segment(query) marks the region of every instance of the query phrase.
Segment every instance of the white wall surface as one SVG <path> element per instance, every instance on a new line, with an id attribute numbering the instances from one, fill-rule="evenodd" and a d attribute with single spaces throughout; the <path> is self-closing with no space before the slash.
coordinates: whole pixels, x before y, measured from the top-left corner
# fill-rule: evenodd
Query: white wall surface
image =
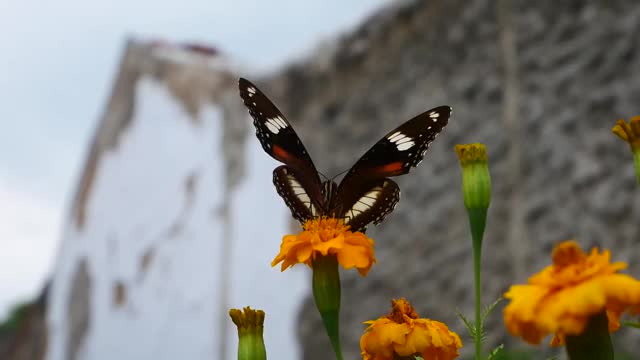
<path id="1" fill-rule="evenodd" d="M 50 328 L 48 360 L 67 360 L 68 305 L 74 271 L 83 259 L 87 260 L 91 282 L 90 324 L 78 358 L 89 360 L 136 359 L 217 359 L 219 319 L 229 315 L 219 306 L 221 246 L 224 225 L 220 214 L 223 198 L 223 161 L 219 151 L 222 121 L 220 109 L 210 106 L 203 109 L 196 123 L 162 84 L 150 79 L 138 81 L 134 119 L 119 139 L 118 146 L 101 158 L 86 208 L 88 221 L 79 230 L 74 223 L 67 223 L 55 268 L 48 318 Z M 286 360 L 297 358 L 293 323 L 301 297 L 307 288 L 306 273 L 303 268 L 281 273 L 270 267 L 270 261 L 276 254 L 287 224 L 287 214 L 271 183 L 271 172 L 275 164 L 262 151 L 253 135 L 248 140 L 247 178 L 231 195 L 231 220 L 232 266 L 228 269 L 231 282 L 229 297 L 234 307 L 250 306 L 266 310 L 266 339 L 269 358 Z M 114 301 L 114 289 L 119 282 L 126 288 L 125 302 L 118 306 Z M 236 331 L 230 325 L 230 332 L 229 359 L 235 358 Z M 185 190 L 189 177 L 195 178 L 192 194 Z M 141 264 L 151 250 L 152 255 L 145 270 Z"/>

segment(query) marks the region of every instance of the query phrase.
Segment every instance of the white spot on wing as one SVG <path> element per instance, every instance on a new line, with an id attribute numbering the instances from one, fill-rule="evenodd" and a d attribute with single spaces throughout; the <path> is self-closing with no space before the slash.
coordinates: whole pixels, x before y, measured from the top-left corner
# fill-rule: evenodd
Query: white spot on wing
<path id="1" fill-rule="evenodd" d="M 432 112 L 428 115 L 432 118 L 437 118 L 441 115 L 439 113 L 434 111 L 435 112 Z"/>
<path id="2" fill-rule="evenodd" d="M 415 145 L 415 143 L 411 137 L 407 136 L 400 132 L 395 132 L 395 133 L 388 137 L 389 141 L 390 141 L 395 144 L 397 148 L 399 151 L 403 151 L 407 150 L 411 148 Z"/>
<path id="3" fill-rule="evenodd" d="M 357 211 L 361 213 L 369 209 L 371 207 L 367 205 L 360 202 L 356 202 L 351 211 Z"/>
<path id="4" fill-rule="evenodd" d="M 280 117 L 274 117 L 276 118 L 271 118 L 267 119 L 266 124 L 270 131 L 277 135 L 278 131 L 287 127 L 287 123 Z"/>
<path id="5" fill-rule="evenodd" d="M 397 149 L 400 151 L 405 151 L 413 147 L 416 144 L 412 141 L 408 141 L 397 145 Z"/>
<path id="6" fill-rule="evenodd" d="M 398 131 L 392 134 L 387 137 L 390 141 L 394 141 L 393 139 L 397 136 L 402 134 Z"/>
<path id="7" fill-rule="evenodd" d="M 358 202 L 370 207 L 371 205 L 372 207 L 376 200 L 375 198 L 367 197 L 362 197 Z"/>
<path id="8" fill-rule="evenodd" d="M 310 199 L 308 195 L 303 191 L 301 194 L 297 195 L 298 199 L 303 203 L 310 203 Z"/>
<path id="9" fill-rule="evenodd" d="M 275 121 L 276 121 L 281 128 L 283 128 L 287 127 L 287 124 L 282 117 L 278 116 L 278 117 L 271 119 Z"/>
<path id="10" fill-rule="evenodd" d="M 267 120 L 266 125 L 270 132 L 272 132 L 274 134 L 278 134 L 279 132 L 279 128 L 269 121 L 268 122 Z"/>

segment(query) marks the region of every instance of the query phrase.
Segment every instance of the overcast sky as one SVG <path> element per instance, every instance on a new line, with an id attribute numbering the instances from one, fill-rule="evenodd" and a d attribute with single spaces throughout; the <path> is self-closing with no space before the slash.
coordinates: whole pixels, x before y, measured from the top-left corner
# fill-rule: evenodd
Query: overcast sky
<path id="1" fill-rule="evenodd" d="M 12 303 L 32 297 L 38 292 L 54 260 L 68 204 L 98 118 L 104 107 L 126 39 L 132 36 L 145 39 L 157 38 L 173 41 L 196 41 L 215 45 L 241 63 L 255 69 L 271 69 L 280 65 L 359 23 L 388 0 L 226 1 L 219 0 L 143 1 L 108 0 L 92 1 L 70 0 L 44 1 L 22 0 L 0 0 L 0 161 L 0 318 Z"/>

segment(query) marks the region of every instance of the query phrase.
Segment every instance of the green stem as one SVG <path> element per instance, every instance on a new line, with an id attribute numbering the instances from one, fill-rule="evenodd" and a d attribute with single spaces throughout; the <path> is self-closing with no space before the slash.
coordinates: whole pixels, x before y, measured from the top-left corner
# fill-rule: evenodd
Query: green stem
<path id="1" fill-rule="evenodd" d="M 482 357 L 482 328 L 481 289 L 481 255 L 483 234 L 486 226 L 486 221 L 487 209 L 468 209 L 471 230 L 473 243 L 474 278 L 475 318 L 475 332 L 474 336 L 475 346 L 475 356 L 476 360 L 480 360 Z"/>
<path id="2" fill-rule="evenodd" d="M 343 356 L 341 351 L 339 331 L 339 321 L 340 299 L 341 293 L 339 271 L 337 258 L 332 254 L 327 256 L 319 256 L 313 262 L 313 277 L 312 281 L 313 293 L 317 309 L 320 313 L 326 331 L 338 360 L 343 360 Z"/>
<path id="3" fill-rule="evenodd" d="M 638 184 L 640 184 L 640 151 L 633 151 L 634 160 L 635 168 Z"/>
<path id="4" fill-rule="evenodd" d="M 613 347 L 608 328 L 608 319 L 605 311 L 604 311 L 590 318 L 586 328 L 581 335 L 573 336 L 566 336 L 566 349 L 570 360 L 614 360 Z"/>

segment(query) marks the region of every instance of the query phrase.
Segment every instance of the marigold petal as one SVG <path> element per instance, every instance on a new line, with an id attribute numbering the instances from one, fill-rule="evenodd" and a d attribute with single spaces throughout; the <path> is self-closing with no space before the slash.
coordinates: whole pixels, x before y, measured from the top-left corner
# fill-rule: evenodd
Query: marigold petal
<path id="1" fill-rule="evenodd" d="M 409 355 L 422 352 L 430 346 L 432 342 L 430 332 L 427 326 L 414 326 L 411 330 L 407 335 L 404 344 L 398 344 L 395 348 L 396 353 L 401 356 L 409 356 Z"/>
<path id="2" fill-rule="evenodd" d="M 552 339 L 550 343 L 551 348 L 552 347 L 556 347 L 561 346 L 565 344 L 565 339 L 564 335 L 559 334 L 555 334 Z"/>
<path id="3" fill-rule="evenodd" d="M 275 257 L 271 264 L 272 267 L 283 261 L 286 257 L 290 249 L 296 241 L 296 236 L 294 235 L 287 235 L 283 237 L 283 240 L 281 245 L 279 254 Z"/>
<path id="4" fill-rule="evenodd" d="M 640 281 L 639 281 L 628 275 L 622 274 L 615 274 L 600 280 L 600 284 L 608 295 L 608 303 L 613 306 L 618 307 L 628 307 L 632 305 L 640 304 Z"/>
<path id="5" fill-rule="evenodd" d="M 329 240 L 323 241 L 320 236 L 314 236 L 312 244 L 314 250 L 325 256 L 334 251 L 342 249 L 344 245 L 344 236 L 345 235 L 341 234 L 336 237 Z"/>
<path id="6" fill-rule="evenodd" d="M 539 316 L 538 321 L 547 329 L 552 332 L 559 332 L 563 334 L 576 335 L 582 332 L 587 324 L 589 317 L 600 312 L 605 308 L 606 302 L 606 295 L 601 291 L 598 282 L 590 281 L 554 293 L 548 296 L 540 305 L 538 314 Z"/>
<path id="7" fill-rule="evenodd" d="M 392 359 L 394 351 L 393 344 L 401 344 L 405 342 L 405 338 L 410 330 L 406 324 L 398 324 L 385 318 L 380 318 L 380 319 L 373 321 L 361 339 L 361 348 L 364 354 L 376 354 L 376 357 L 369 357 L 372 359 Z"/>
<path id="8" fill-rule="evenodd" d="M 308 244 L 301 244 L 291 249 L 293 250 L 291 252 L 294 256 L 291 257 L 291 260 L 300 263 L 305 263 L 309 261 L 310 261 L 313 252 L 313 248 Z"/>
<path id="9" fill-rule="evenodd" d="M 609 320 L 609 331 L 615 331 L 619 326 L 619 317 L 623 312 L 636 309 L 640 304 L 640 282 L 630 276 L 615 273 L 626 267 L 626 263 L 610 263 L 610 251 L 601 252 L 593 248 L 588 255 L 581 250 L 575 242 L 566 242 L 555 248 L 553 255 L 553 265 L 544 268 L 541 272 L 530 277 L 528 285 L 513 285 L 504 297 L 512 301 L 504 309 L 505 325 L 511 334 L 522 337 L 527 342 L 538 344 L 549 332 L 555 335 L 551 342 L 552 346 L 563 345 L 565 335 L 578 335 L 584 330 L 590 318 L 606 309 Z"/>
<path id="10" fill-rule="evenodd" d="M 338 261 L 343 268 L 347 269 L 354 268 L 361 269 L 365 269 L 365 275 L 371 267 L 375 261 L 375 258 L 372 257 L 368 249 L 360 246 L 345 245 L 337 255 Z"/>
<path id="11" fill-rule="evenodd" d="M 462 347 L 462 343 L 458 335 L 450 331 L 443 323 L 427 319 L 420 319 L 411 305 L 403 299 L 393 301 L 393 307 L 390 314 L 373 321 L 364 322 L 369 325 L 361 339 L 360 343 L 364 359 L 379 360 L 393 359 L 397 357 L 409 356 L 413 354 L 420 354 L 426 359 L 450 360 L 458 357 L 458 349 Z"/>
<path id="12" fill-rule="evenodd" d="M 312 267 L 312 261 L 318 256 L 336 255 L 339 263 L 344 269 L 356 268 L 362 276 L 366 275 L 372 266 L 376 262 L 373 249 L 374 241 L 361 232 L 351 232 L 341 219 L 329 218 L 320 218 L 307 221 L 303 226 L 303 231 L 297 235 L 284 235 L 279 253 L 270 264 L 274 266 L 282 262 L 281 269 L 282 271 L 300 262 Z"/>

